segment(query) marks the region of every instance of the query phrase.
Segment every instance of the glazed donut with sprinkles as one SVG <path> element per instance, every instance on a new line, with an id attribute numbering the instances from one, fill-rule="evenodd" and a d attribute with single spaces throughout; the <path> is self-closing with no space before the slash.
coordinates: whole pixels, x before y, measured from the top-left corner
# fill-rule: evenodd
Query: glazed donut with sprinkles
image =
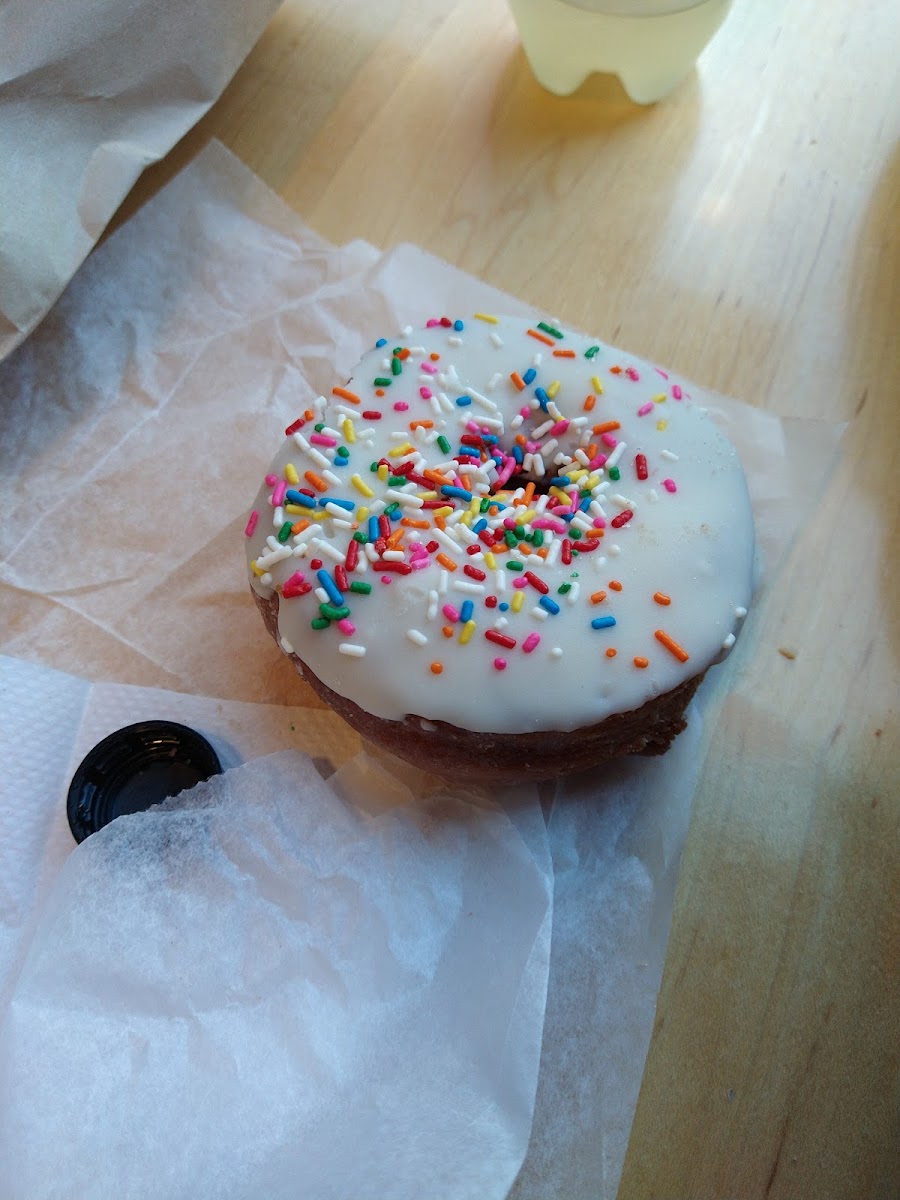
<path id="1" fill-rule="evenodd" d="M 268 628 L 313 688 L 366 737 L 426 768 L 482 779 L 542 778 L 565 774 L 627 753 L 661 753 L 684 726 L 684 709 L 706 670 L 732 648 L 751 597 L 754 548 L 753 522 L 745 479 L 735 450 L 675 376 L 549 320 L 478 314 L 430 319 L 424 327 L 377 341 L 347 380 L 305 406 L 285 431 L 285 442 L 266 474 L 245 528 L 251 586 Z"/>

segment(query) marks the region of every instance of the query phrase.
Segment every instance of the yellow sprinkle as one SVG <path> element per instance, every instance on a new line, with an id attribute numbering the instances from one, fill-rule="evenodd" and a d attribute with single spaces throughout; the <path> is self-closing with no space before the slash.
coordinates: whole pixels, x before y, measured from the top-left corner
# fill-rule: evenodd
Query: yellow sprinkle
<path id="1" fill-rule="evenodd" d="M 310 512 L 309 514 L 312 520 L 317 521 L 322 521 L 332 516 L 332 514 L 327 513 L 324 509 L 320 510 L 317 509 L 315 512 Z"/>
<path id="2" fill-rule="evenodd" d="M 550 494 L 567 501 L 569 499 L 564 492 L 557 486 L 551 486 L 550 490 Z"/>
<path id="3" fill-rule="evenodd" d="M 475 620 L 470 620 L 464 624 L 459 638 L 460 644 L 467 644 L 470 640 L 477 627 Z"/>
<path id="4" fill-rule="evenodd" d="M 342 430 L 346 441 L 351 444 L 355 442 L 355 431 L 351 419 L 346 416 L 342 424 Z"/>
<path id="5" fill-rule="evenodd" d="M 357 511 L 356 520 L 361 523 L 367 520 L 369 516 L 369 511 L 367 507 L 361 506 Z"/>
<path id="6" fill-rule="evenodd" d="M 481 502 L 480 497 L 473 497 L 469 504 L 469 513 L 476 514 L 480 513 L 480 504 Z"/>
<path id="7" fill-rule="evenodd" d="M 530 509 L 525 512 L 517 515 L 517 522 L 522 525 L 526 525 L 537 515 L 535 509 Z"/>
<path id="8" fill-rule="evenodd" d="M 434 510 L 433 511 L 435 516 L 448 516 L 454 511 L 452 506 L 447 506 Z"/>
<path id="9" fill-rule="evenodd" d="M 586 469 L 582 468 L 574 471 L 567 472 L 568 477 L 572 483 L 576 482 L 587 474 Z"/>
<path id="10" fill-rule="evenodd" d="M 304 507 L 299 505 L 289 503 L 284 505 L 284 509 L 285 513 L 294 514 L 298 514 L 306 511 Z"/>
<path id="11" fill-rule="evenodd" d="M 377 471 L 378 478 L 383 482 L 385 482 L 389 476 L 389 467 L 385 464 L 379 464 Z"/>
<path id="12" fill-rule="evenodd" d="M 546 390 L 547 395 L 550 399 L 554 399 L 560 390 L 561 385 L 560 381 L 557 380 L 550 383 Z"/>
<path id="13" fill-rule="evenodd" d="M 520 589 L 515 592 L 510 605 L 512 612 L 519 612 L 524 604 L 524 591 Z"/>
<path id="14" fill-rule="evenodd" d="M 665 402 L 666 398 L 666 393 L 659 393 L 653 396 L 653 401 L 656 403 L 660 403 Z"/>
<path id="15" fill-rule="evenodd" d="M 484 560 L 487 566 L 491 569 L 496 569 L 496 560 L 494 554 L 487 550 L 484 555 Z"/>
<path id="16" fill-rule="evenodd" d="M 354 474 L 351 478 L 351 482 L 358 491 L 365 497 L 373 497 L 375 493 L 364 481 L 359 474 Z M 348 438 L 347 440 L 352 440 Z"/>
<path id="17" fill-rule="evenodd" d="M 408 441 L 402 445 L 388 451 L 389 457 L 401 457 L 406 454 L 414 451 L 414 447 Z"/>
<path id="18" fill-rule="evenodd" d="M 593 375 L 591 379 L 592 386 L 595 393 L 599 394 L 603 394 L 604 389 L 601 381 L 597 375 Z"/>
<path id="19" fill-rule="evenodd" d="M 584 486 L 586 488 L 592 490 L 597 487 L 600 481 L 600 473 L 594 473 L 585 481 Z"/>
<path id="20" fill-rule="evenodd" d="M 473 314 L 475 318 L 491 324 L 498 324 L 498 318 L 481 312 Z"/>
<path id="21" fill-rule="evenodd" d="M 471 523 L 473 514 L 468 510 L 461 514 L 459 521 L 459 523 L 470 527 Z"/>
<path id="22" fill-rule="evenodd" d="M 286 463 L 284 470 L 285 479 L 290 483 L 295 485 L 299 483 L 299 477 L 295 467 L 292 463 Z"/>
<path id="23" fill-rule="evenodd" d="M 668 421 L 664 419 L 660 419 L 657 423 L 656 427 L 658 431 L 665 431 L 668 426 Z"/>
<path id="24" fill-rule="evenodd" d="M 255 559 L 251 561 L 250 566 L 254 573 L 259 577 L 260 577 L 266 573 L 264 569 L 260 568 L 257 564 L 257 562 Z"/>

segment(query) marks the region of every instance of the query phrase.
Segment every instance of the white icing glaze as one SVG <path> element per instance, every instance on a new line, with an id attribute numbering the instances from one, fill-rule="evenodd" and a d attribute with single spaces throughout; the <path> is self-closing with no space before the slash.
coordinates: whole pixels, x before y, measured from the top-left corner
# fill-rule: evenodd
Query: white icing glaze
<path id="1" fill-rule="evenodd" d="M 316 402 L 315 417 L 286 439 L 253 506 L 259 519 L 247 542 L 253 587 L 266 596 L 300 572 L 305 594 L 280 598 L 279 633 L 324 683 L 377 717 L 398 720 L 409 714 L 478 731 L 572 730 L 637 707 L 718 662 L 747 609 L 752 589 L 753 525 L 745 480 L 735 450 L 672 375 L 577 333 L 554 337 L 523 320 L 505 317 L 490 321 L 466 317 L 461 330 L 439 325 L 405 334 L 365 355 L 346 388 L 360 403 L 336 394 Z M 309 562 L 318 557 L 332 579 L 354 533 L 393 503 L 399 506 L 390 531 L 404 530 L 402 545 L 391 550 L 360 544 L 357 565 L 347 579 L 372 585 L 370 594 L 342 593 L 352 627 L 311 628 L 329 594 Z M 496 487 L 518 436 L 525 441 L 522 472 L 533 477 L 582 470 L 580 510 L 568 523 L 551 512 L 560 499 L 536 493 L 528 508 L 513 503 L 524 491 Z M 489 550 L 471 529 L 484 519 L 493 532 L 516 510 L 568 530 L 544 529 L 543 559 L 528 540 L 512 551 Z M 436 469 L 474 495 L 493 494 L 509 508 L 467 516 L 472 503 L 426 486 L 422 471 Z M 499 440 L 480 444 L 505 460 L 465 466 L 454 462 L 462 435 Z M 291 465 L 316 508 L 292 508 L 289 498 L 273 496 Z M 370 469 L 382 457 L 396 468 L 407 462 L 418 481 L 393 484 Z M 519 562 L 550 590 L 545 599 L 533 584 L 518 588 L 508 562 Z M 596 547 L 565 562 L 574 529 Z M 474 627 L 446 617 L 445 605 L 457 611 L 471 602 Z M 437 498 L 448 502 L 444 529 L 434 528 L 435 510 L 423 506 Z M 655 637 L 660 629 L 689 656 L 684 663 Z M 307 528 L 277 540 L 284 523 L 305 521 L 317 513 Z M 484 637 L 489 629 L 516 640 L 510 649 Z M 522 391 L 510 377 L 531 370 L 536 376 Z M 410 351 L 392 374 L 393 347 Z M 637 454 L 646 458 L 647 479 L 638 478 Z M 615 625 L 594 629 L 591 621 L 613 616 Z M 593 428 L 614 420 L 619 428 L 598 433 Z M 374 379 L 391 380 L 378 396 Z M 427 529 L 400 521 L 428 521 Z M 345 466 L 336 450 L 349 450 Z"/>

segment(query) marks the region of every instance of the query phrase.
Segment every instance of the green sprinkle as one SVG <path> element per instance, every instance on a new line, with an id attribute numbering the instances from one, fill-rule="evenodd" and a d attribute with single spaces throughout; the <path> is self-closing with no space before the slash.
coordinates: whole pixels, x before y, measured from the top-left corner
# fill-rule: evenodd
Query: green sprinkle
<path id="1" fill-rule="evenodd" d="M 507 545 L 511 548 L 515 548 L 518 544 L 518 540 L 512 530 L 507 529 L 504 534 L 504 539 Z"/>
<path id="2" fill-rule="evenodd" d="M 491 505 L 491 501 L 489 497 L 482 497 L 480 504 L 480 513 L 484 513 L 488 511 Z"/>
<path id="3" fill-rule="evenodd" d="M 524 540 L 530 543 L 534 541 L 535 531 L 530 530 L 524 534 Z"/>
<path id="4" fill-rule="evenodd" d="M 558 330 L 544 322 L 539 322 L 537 328 L 550 335 L 558 339 L 562 339 L 564 335 Z"/>
<path id="5" fill-rule="evenodd" d="M 619 468 L 616 466 L 610 468 L 608 473 L 611 480 L 615 481 L 619 481 L 621 477 Z"/>
<path id="6" fill-rule="evenodd" d="M 391 368 L 393 376 L 399 376 L 402 372 L 402 362 L 398 357 L 394 356 L 391 361 Z"/>
<path id="7" fill-rule="evenodd" d="M 558 589 L 558 594 L 566 595 L 570 591 L 571 587 L 570 583 L 567 582 L 560 585 Z"/>
<path id="8" fill-rule="evenodd" d="M 579 572 L 577 571 L 573 571 L 570 575 L 570 579 L 575 579 L 579 578 Z"/>
<path id="9" fill-rule="evenodd" d="M 518 572 L 524 570 L 524 566 L 522 562 L 515 560 L 508 560 L 506 563 L 506 568 L 511 571 Z"/>
<path id="10" fill-rule="evenodd" d="M 322 617 L 330 621 L 338 621 L 350 616 L 350 609 L 345 606 L 336 607 L 330 604 L 324 603 L 319 606 Z"/>
<path id="11" fill-rule="evenodd" d="M 318 617 L 311 620 L 311 625 L 314 630 L 320 630 L 327 629 L 330 625 L 330 621 L 327 619 L 322 617 Z"/>
<path id="12" fill-rule="evenodd" d="M 393 487 L 407 482 L 406 477 L 402 475 L 389 476 L 388 481 L 389 486 Z"/>
<path id="13" fill-rule="evenodd" d="M 389 518 L 399 511 L 400 507 L 399 502 L 395 502 L 390 505 L 384 510 L 384 515 L 388 516 Z"/>
<path id="14" fill-rule="evenodd" d="M 349 449 L 345 446 L 339 446 L 336 452 L 338 457 L 349 458 L 350 454 Z"/>
<path id="15" fill-rule="evenodd" d="M 403 347 L 399 346 L 395 346 L 392 351 L 392 356 L 395 357 L 399 356 L 401 354 Z"/>
<path id="16" fill-rule="evenodd" d="M 580 552 L 577 548 L 573 547 L 571 552 L 573 557 L 575 557 L 579 556 Z"/>
<path id="17" fill-rule="evenodd" d="M 321 433 L 325 426 L 326 425 L 322 422 L 315 424 L 314 429 L 316 433 Z"/>
<path id="18" fill-rule="evenodd" d="M 437 438 L 437 443 L 443 453 L 446 454 L 450 453 L 451 447 L 447 438 L 443 435 L 439 435 Z"/>
<path id="19" fill-rule="evenodd" d="M 367 535 L 359 531 L 357 531 L 352 535 L 352 539 L 362 545 L 366 544 L 368 540 Z"/>
<path id="20" fill-rule="evenodd" d="M 392 379 L 388 377 L 376 377 L 373 382 L 376 387 L 389 387 L 392 383 Z"/>
<path id="21" fill-rule="evenodd" d="M 534 530 L 533 539 L 533 544 L 536 548 L 540 548 L 543 544 L 544 540 L 544 535 L 543 530 L 539 529 Z"/>
<path id="22" fill-rule="evenodd" d="M 362 581 L 354 581 L 350 583 L 350 591 L 355 593 L 367 595 L 371 593 L 372 589 L 372 584 Z"/>
<path id="23" fill-rule="evenodd" d="M 379 464 L 377 461 L 373 461 L 370 465 L 370 471 L 374 473 L 378 471 Z"/>
<path id="24" fill-rule="evenodd" d="M 513 531 L 515 535 L 518 540 L 522 540 L 525 536 L 525 527 L 521 525 L 516 525 Z"/>
<path id="25" fill-rule="evenodd" d="M 600 349 L 600 345 L 593 345 L 586 351 L 584 357 L 588 359 L 592 359 L 599 353 Z"/>
<path id="26" fill-rule="evenodd" d="M 571 525 L 568 531 L 568 536 L 572 539 L 576 540 L 581 538 L 582 534 L 581 530 L 577 528 L 572 528 Z"/>
<path id="27" fill-rule="evenodd" d="M 286 521 L 281 527 L 277 535 L 277 539 L 280 543 L 284 544 L 291 534 L 292 522 L 290 521 Z"/>
<path id="28" fill-rule="evenodd" d="M 590 497 L 592 493 L 590 489 L 584 489 L 580 491 L 579 495 L 582 500 Z"/>

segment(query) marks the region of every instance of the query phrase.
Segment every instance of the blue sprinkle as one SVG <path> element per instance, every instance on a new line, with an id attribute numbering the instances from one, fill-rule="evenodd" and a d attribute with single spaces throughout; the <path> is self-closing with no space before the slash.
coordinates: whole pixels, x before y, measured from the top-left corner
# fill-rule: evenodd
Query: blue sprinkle
<path id="1" fill-rule="evenodd" d="M 537 371 L 532 367 L 527 370 L 523 376 L 523 381 L 526 385 L 530 385 L 536 377 Z"/>
<path id="2" fill-rule="evenodd" d="M 466 501 L 470 501 L 474 498 L 472 493 L 463 488 L 452 485 L 442 485 L 441 490 L 442 494 L 462 499 Z"/>
<path id="3" fill-rule="evenodd" d="M 504 601 L 498 604 L 498 608 L 500 612 L 505 612 L 509 610 L 509 604 Z"/>
<path id="4" fill-rule="evenodd" d="M 602 616 L 592 620 L 591 624 L 593 629 L 601 629 L 610 628 L 616 625 L 616 619 L 612 616 Z"/>
<path id="5" fill-rule="evenodd" d="M 543 388 L 539 387 L 535 389 L 535 395 L 538 400 L 543 411 L 547 411 L 547 407 L 549 403 L 549 398 L 546 392 Z"/>
<path id="6" fill-rule="evenodd" d="M 316 508 L 316 502 L 314 498 L 307 495 L 294 489 L 287 489 L 285 496 L 288 501 L 295 504 L 301 505 L 308 508 Z"/>
<path id="7" fill-rule="evenodd" d="M 471 405 L 472 401 L 471 397 L 466 395 L 462 395 L 455 400 L 457 406 L 461 407 L 465 407 Z"/>
<path id="8" fill-rule="evenodd" d="M 579 506 L 579 511 L 583 512 L 587 512 L 592 502 L 591 496 L 585 498 Z"/>
<path id="9" fill-rule="evenodd" d="M 453 326 L 457 332 L 463 331 L 464 327 L 464 324 L 462 320 L 456 319 Z"/>
<path id="10" fill-rule="evenodd" d="M 478 533 L 487 527 L 488 523 L 487 518 L 482 518 L 475 523 L 472 527 L 474 533 Z"/>
<path id="11" fill-rule="evenodd" d="M 566 475 L 558 476 L 551 479 L 551 484 L 558 486 L 565 486 L 571 483 L 570 477 Z"/>
<path id="12" fill-rule="evenodd" d="M 375 344 L 376 348 L 380 348 L 387 344 L 387 339 L 383 338 L 379 338 Z"/>
<path id="13" fill-rule="evenodd" d="M 462 604 L 460 610 L 460 620 L 465 623 L 472 619 L 474 608 L 473 601 L 467 599 Z"/>
<path id="14" fill-rule="evenodd" d="M 344 598 L 343 594 L 339 589 L 331 575 L 326 569 L 322 568 L 316 573 L 320 584 L 327 593 L 330 599 L 335 606 L 343 606 Z"/>
<path id="15" fill-rule="evenodd" d="M 539 601 L 540 606 L 552 614 L 555 615 L 560 612 L 560 607 L 557 602 L 547 595 L 542 595 Z"/>
<path id="16" fill-rule="evenodd" d="M 349 500 L 325 497 L 319 500 L 319 505 L 324 508 L 329 504 L 334 504 L 344 509 L 349 512 L 354 512 L 356 506 L 354 502 Z"/>
<path id="17" fill-rule="evenodd" d="M 518 445 L 514 445 L 512 449 L 512 453 L 517 463 L 522 464 L 524 456 L 522 448 Z"/>
<path id="18" fill-rule="evenodd" d="M 379 538 L 380 534 L 377 516 L 370 516 L 368 520 L 368 536 L 370 541 L 373 542 Z"/>

